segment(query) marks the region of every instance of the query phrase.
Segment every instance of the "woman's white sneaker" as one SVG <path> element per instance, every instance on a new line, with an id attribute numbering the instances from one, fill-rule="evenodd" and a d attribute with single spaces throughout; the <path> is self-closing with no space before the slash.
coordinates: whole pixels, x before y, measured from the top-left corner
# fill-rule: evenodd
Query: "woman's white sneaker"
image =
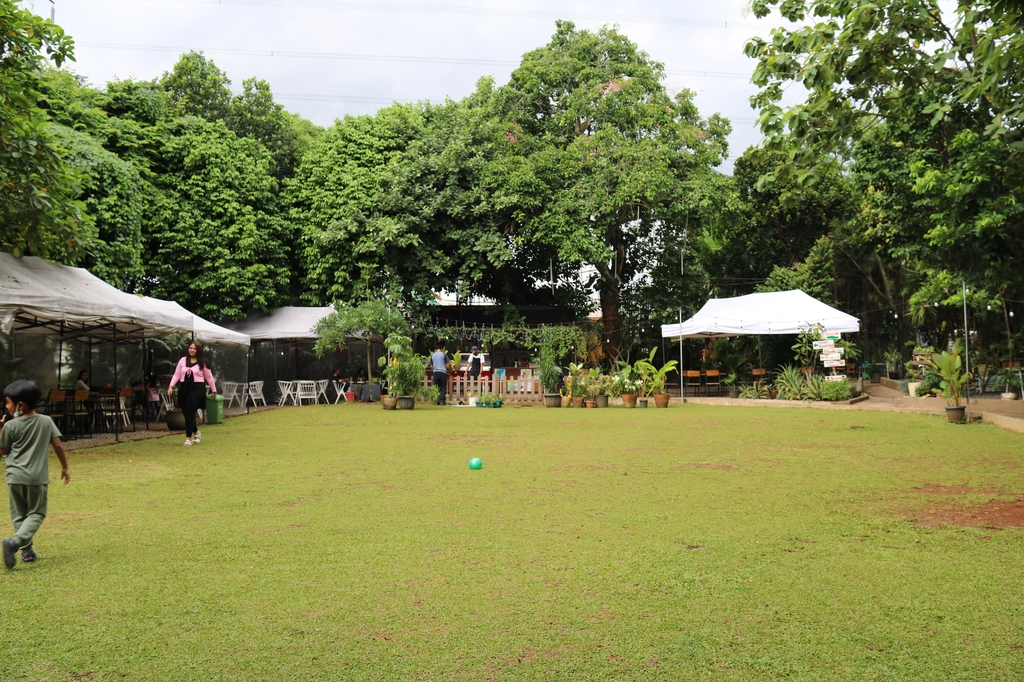
<path id="1" fill-rule="evenodd" d="M 186 446 L 192 446 L 193 442 L 191 439 L 186 439 L 183 445 Z"/>
<path id="2" fill-rule="evenodd" d="M 191 442 L 196 443 L 196 444 L 200 442 L 201 438 L 201 434 L 197 431 L 194 435 Z"/>

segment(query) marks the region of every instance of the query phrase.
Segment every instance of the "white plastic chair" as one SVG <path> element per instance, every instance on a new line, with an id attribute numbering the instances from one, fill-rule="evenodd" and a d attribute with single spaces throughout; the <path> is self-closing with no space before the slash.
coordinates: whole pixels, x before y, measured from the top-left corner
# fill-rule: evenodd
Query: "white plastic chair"
<path id="1" fill-rule="evenodd" d="M 338 382 L 333 382 L 335 388 L 336 394 L 336 398 L 333 404 L 336 404 L 343 399 L 347 402 L 349 402 L 347 392 L 344 392 L 344 382 Z"/>
<path id="2" fill-rule="evenodd" d="M 297 389 L 295 393 L 295 399 L 298 405 L 303 405 L 302 400 L 311 400 L 314 404 L 318 401 L 317 382 L 315 381 L 297 381 Z"/>
<path id="3" fill-rule="evenodd" d="M 319 380 L 316 382 L 317 398 L 318 403 L 321 396 L 326 404 L 330 404 L 330 401 L 327 395 L 327 388 L 331 380 Z"/>
<path id="4" fill-rule="evenodd" d="M 290 400 L 295 404 L 295 390 L 293 382 L 279 380 L 278 384 L 281 395 L 278 403 L 279 407 L 283 406 Z"/>
<path id="5" fill-rule="evenodd" d="M 166 416 L 168 412 L 174 409 L 173 401 L 172 397 L 167 395 L 166 391 L 160 391 L 159 394 L 161 398 L 159 411 L 157 417 L 157 421 Z"/>
<path id="6" fill-rule="evenodd" d="M 253 382 L 249 382 L 248 387 L 248 393 L 255 407 L 258 402 L 262 402 L 263 406 L 267 405 L 263 392 L 264 381 L 255 381 Z"/>
<path id="7" fill-rule="evenodd" d="M 224 381 L 221 385 L 222 392 L 224 397 L 224 407 L 227 408 L 231 407 L 232 403 L 241 400 L 240 391 L 240 384 L 233 382 L 228 382 Z"/>

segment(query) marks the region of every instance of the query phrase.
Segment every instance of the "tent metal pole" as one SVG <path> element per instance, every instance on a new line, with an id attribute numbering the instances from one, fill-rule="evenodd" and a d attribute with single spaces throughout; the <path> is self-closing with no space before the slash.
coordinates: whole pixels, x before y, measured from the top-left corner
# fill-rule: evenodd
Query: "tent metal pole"
<path id="1" fill-rule="evenodd" d="M 679 344 L 679 370 L 680 396 L 681 400 L 686 398 L 683 392 L 683 338 L 681 333 L 682 321 L 682 317 L 681 306 L 678 311 L 680 329 Z"/>
<path id="2" fill-rule="evenodd" d="M 115 437 L 115 441 L 119 441 L 119 436 L 120 430 L 119 425 L 121 416 L 120 411 L 120 388 L 118 384 L 117 359 L 117 346 L 116 323 L 113 326 L 113 363 L 114 381 L 115 399 L 114 403 L 115 409 L 114 427 Z"/>
<path id="3" fill-rule="evenodd" d="M 57 388 L 60 389 L 61 387 L 62 362 L 63 356 L 63 345 L 64 325 L 63 320 L 60 325 L 60 336 L 58 356 L 57 381 Z"/>
<path id="4" fill-rule="evenodd" d="M 964 354 L 965 374 L 967 375 L 966 390 L 966 413 L 968 425 L 971 421 L 970 396 L 970 375 L 969 352 L 969 334 L 968 319 L 967 296 L 966 283 L 964 279 L 962 282 L 963 304 L 964 316 Z"/>

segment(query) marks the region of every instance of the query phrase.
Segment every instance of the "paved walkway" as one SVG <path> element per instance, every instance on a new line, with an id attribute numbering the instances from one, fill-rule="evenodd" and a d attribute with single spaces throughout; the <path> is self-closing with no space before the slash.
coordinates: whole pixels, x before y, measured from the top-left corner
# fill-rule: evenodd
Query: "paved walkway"
<path id="1" fill-rule="evenodd" d="M 759 406 L 779 408 L 804 408 L 834 410 L 881 411 L 890 412 L 932 414 L 939 416 L 945 416 L 945 403 L 939 400 L 922 401 L 923 405 L 910 407 L 904 404 L 904 396 L 898 391 L 876 384 L 865 383 L 864 392 L 870 399 L 853 404 L 836 404 L 825 402 L 774 400 L 756 400 L 709 397 L 687 397 L 687 402 L 698 404 L 725 406 Z M 971 400 L 972 416 L 979 417 L 1000 427 L 1019 433 L 1024 433 L 1024 418 L 983 411 L 987 400 Z"/>

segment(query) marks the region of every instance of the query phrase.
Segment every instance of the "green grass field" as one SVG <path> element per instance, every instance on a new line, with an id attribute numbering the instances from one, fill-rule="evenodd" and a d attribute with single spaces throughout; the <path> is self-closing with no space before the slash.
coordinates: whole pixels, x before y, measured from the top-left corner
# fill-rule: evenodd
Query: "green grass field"
<path id="1" fill-rule="evenodd" d="M 0 574 L 0 680 L 566 680 L 1019 680 L 1024 674 L 1024 529 L 919 527 L 902 514 L 936 504 L 975 505 L 1024 493 L 1024 437 L 988 425 L 954 426 L 928 415 L 684 406 L 663 410 L 446 409 L 420 406 L 410 414 L 357 404 L 269 411 L 205 428 L 203 444 L 186 450 L 178 436 L 71 453 L 72 485 L 51 484 L 50 515 L 36 539 L 40 562 Z M 928 485 L 998 490 L 1005 494 L 923 495 L 911 489 Z M 469 471 L 466 460 L 478 455 L 484 469 Z"/>

